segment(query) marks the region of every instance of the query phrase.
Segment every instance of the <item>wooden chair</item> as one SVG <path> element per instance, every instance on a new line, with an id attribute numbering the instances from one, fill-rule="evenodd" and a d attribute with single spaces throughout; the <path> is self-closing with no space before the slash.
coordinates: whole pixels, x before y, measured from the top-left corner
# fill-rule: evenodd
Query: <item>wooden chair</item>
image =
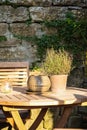
<path id="1" fill-rule="evenodd" d="M 27 62 L 0 62 L 0 89 L 5 82 L 10 82 L 10 83 L 14 90 L 14 87 L 18 86 L 23 87 L 23 86 L 27 87 L 28 85 L 29 70 L 29 63 Z M 29 112 L 26 110 L 25 112 L 20 112 L 20 114 L 24 119 L 28 117 L 26 116 L 30 117 L 28 116 L 29 114 Z M 5 120 L 5 118 L 4 114 L 0 111 L 0 121 Z M 26 113 L 28 112 L 28 114 Z"/>
<path id="2" fill-rule="evenodd" d="M 17 86 L 23 86 L 27 87 L 28 83 L 27 81 L 28 81 L 29 70 L 29 66 L 28 62 L 0 62 L 0 87 L 1 87 L 3 83 L 8 82 L 10 82 L 12 86 L 12 87 Z"/>

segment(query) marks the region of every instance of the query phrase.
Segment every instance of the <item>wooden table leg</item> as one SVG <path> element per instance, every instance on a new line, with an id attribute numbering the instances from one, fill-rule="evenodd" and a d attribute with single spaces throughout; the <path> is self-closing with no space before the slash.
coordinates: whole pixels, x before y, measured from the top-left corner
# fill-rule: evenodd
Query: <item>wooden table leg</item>
<path id="1" fill-rule="evenodd" d="M 25 124 L 23 124 L 23 121 L 22 121 L 20 116 L 18 112 L 19 111 L 11 111 L 12 116 L 18 128 L 18 130 L 28 130 L 26 129 L 32 130 L 36 130 L 36 129 L 39 125 L 46 113 L 48 109 L 49 108 L 45 108 L 41 109 L 41 110 L 35 121 L 33 123 L 31 127 L 30 128 L 26 128 L 27 124 L 27 123 L 30 119 L 28 121 L 28 118 Z"/>
<path id="2" fill-rule="evenodd" d="M 57 122 L 55 128 L 64 128 L 64 127 L 66 124 L 70 114 L 71 114 L 72 110 L 73 107 L 67 107 L 69 106 L 65 107 L 64 108 L 63 112 L 60 118 Z"/>
<path id="3" fill-rule="evenodd" d="M 36 119 L 32 125 L 29 129 L 30 130 L 36 130 L 36 129 L 39 125 L 46 113 L 48 109 L 49 108 L 43 108 L 40 112 Z"/>
<path id="4" fill-rule="evenodd" d="M 28 118 L 25 124 L 24 124 L 19 113 L 17 108 L 15 109 L 16 108 L 7 107 L 3 107 L 3 111 L 8 112 L 10 112 L 12 116 L 12 118 L 15 122 L 16 126 L 17 126 L 18 130 L 29 130 L 27 129 L 32 130 L 36 130 L 36 129 L 39 125 L 46 113 L 48 109 L 49 108 L 45 108 L 41 109 L 40 113 L 39 114 L 33 123 L 30 128 L 27 128 L 28 125 L 26 124 L 29 123 L 30 118 L 29 120 Z M 11 124 L 10 120 L 7 121 Z"/>
<path id="5" fill-rule="evenodd" d="M 18 130 L 27 130 L 27 129 L 24 124 L 20 116 L 18 111 L 17 110 L 15 111 L 11 111 L 12 116 L 18 128 Z"/>
<path id="6" fill-rule="evenodd" d="M 15 123 L 18 129 L 19 130 L 27 130 L 27 129 L 21 118 L 21 117 L 18 111 L 19 109 L 8 107 L 3 107 L 3 112 L 5 113 L 6 117 L 6 118 L 8 121 L 13 127 L 12 126 L 13 129 L 12 130 L 14 129 L 14 127 L 11 121 L 12 118 Z M 10 113 L 10 117 L 8 116 L 9 114 L 7 113 Z"/>

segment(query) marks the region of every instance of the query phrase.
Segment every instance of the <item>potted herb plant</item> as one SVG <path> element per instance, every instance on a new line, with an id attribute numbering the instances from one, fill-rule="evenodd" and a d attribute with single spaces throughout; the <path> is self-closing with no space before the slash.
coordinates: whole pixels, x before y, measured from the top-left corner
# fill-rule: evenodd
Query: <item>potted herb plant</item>
<path id="1" fill-rule="evenodd" d="M 59 50 L 58 52 L 53 49 L 49 49 L 51 50 L 47 50 L 46 58 L 45 59 L 42 65 L 42 71 L 46 74 L 50 76 L 51 84 L 51 90 L 57 92 L 63 90 L 67 89 L 66 88 L 67 80 L 67 78 L 72 68 L 72 61 L 73 61 L 72 57 L 69 53 L 64 50 Z"/>

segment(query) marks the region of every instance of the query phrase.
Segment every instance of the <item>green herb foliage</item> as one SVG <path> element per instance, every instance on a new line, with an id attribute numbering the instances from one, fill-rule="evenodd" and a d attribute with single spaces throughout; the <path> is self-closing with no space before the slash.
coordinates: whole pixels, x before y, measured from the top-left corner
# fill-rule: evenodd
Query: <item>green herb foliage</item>
<path id="1" fill-rule="evenodd" d="M 46 57 L 43 63 L 42 64 L 42 72 L 47 74 L 48 75 L 58 75 L 61 74 L 59 75 L 64 74 L 69 74 L 72 68 L 72 63 L 73 59 L 71 55 L 66 51 L 62 50 L 56 51 L 52 48 L 53 49 L 48 50 L 50 49 L 47 50 Z"/>

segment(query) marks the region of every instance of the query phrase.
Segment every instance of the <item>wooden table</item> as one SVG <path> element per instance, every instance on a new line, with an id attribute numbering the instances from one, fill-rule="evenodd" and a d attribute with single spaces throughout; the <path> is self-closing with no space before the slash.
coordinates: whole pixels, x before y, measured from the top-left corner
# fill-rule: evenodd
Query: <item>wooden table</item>
<path id="1" fill-rule="evenodd" d="M 11 125 L 13 125 L 13 129 L 15 129 L 14 126 L 12 123 L 11 117 L 9 117 L 9 112 L 11 113 L 12 119 L 14 119 L 16 125 L 18 129 L 19 130 L 36 130 L 36 129 L 42 120 L 44 116 L 48 109 L 48 108 L 53 107 L 59 107 L 63 106 L 64 108 L 63 113 L 61 117 L 57 122 L 56 128 L 62 128 L 64 127 L 71 112 L 75 105 L 76 106 L 87 106 L 87 91 L 86 89 L 74 88 L 69 87 L 66 91 L 58 93 L 47 92 L 41 93 L 43 94 L 33 93 L 29 93 L 27 92 L 25 87 L 21 88 L 17 87 L 15 87 L 13 92 L 8 94 L 6 94 L 0 93 L 0 104 L 1 108 L 5 114 L 8 121 Z M 27 128 L 29 121 L 29 120 L 24 124 L 19 114 L 19 110 L 33 109 L 37 109 L 35 108 L 41 108 L 41 110 L 37 118 L 30 128 Z"/>

